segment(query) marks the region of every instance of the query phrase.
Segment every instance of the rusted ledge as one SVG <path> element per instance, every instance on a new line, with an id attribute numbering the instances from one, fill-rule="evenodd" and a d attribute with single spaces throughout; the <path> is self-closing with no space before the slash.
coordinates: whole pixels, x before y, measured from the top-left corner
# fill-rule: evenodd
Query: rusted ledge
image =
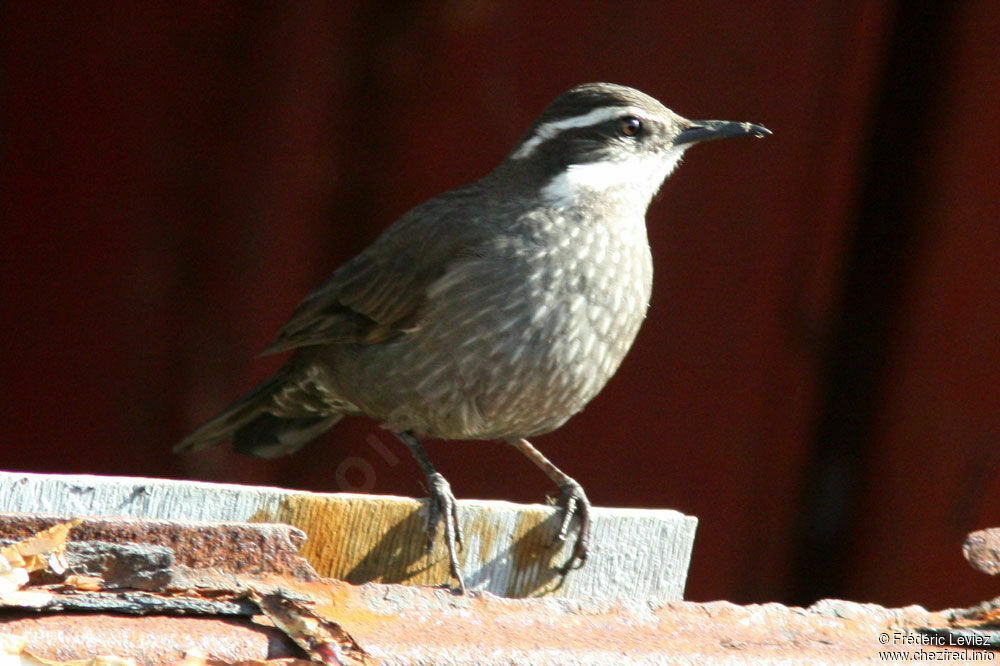
<path id="1" fill-rule="evenodd" d="M 440 542 L 429 563 L 424 551 L 425 502 L 409 498 L 362 495 L 309 493 L 273 488 L 156 479 L 75 475 L 52 475 L 0 472 L 0 511 L 38 512 L 71 516 L 119 516 L 186 521 L 240 521 L 286 523 L 302 529 L 309 537 L 300 551 L 320 575 L 358 583 L 371 582 L 436 585 L 449 582 L 447 558 Z M 567 559 L 569 544 L 551 547 L 557 524 L 554 507 L 491 501 L 459 500 L 459 508 L 466 544 L 459 557 L 468 587 L 508 597 L 542 596 L 650 603 L 682 599 L 697 520 L 671 510 L 594 508 L 591 555 L 586 565 L 563 578 L 556 569 Z"/>
<path id="2" fill-rule="evenodd" d="M 897 609 L 839 601 L 824 601 L 806 609 L 778 605 L 738 606 L 725 602 L 706 603 L 674 602 L 644 611 L 614 603 L 591 603 L 562 599 L 502 599 L 478 592 L 459 597 L 445 590 L 371 584 L 355 587 L 334 580 L 295 584 L 295 593 L 310 599 L 310 606 L 318 616 L 343 628 L 370 657 L 359 662 L 344 659 L 340 662 L 402 666 L 445 663 L 453 666 L 597 664 L 836 664 L 926 660 L 929 652 L 939 659 L 993 661 L 980 649 L 982 641 L 962 643 L 928 631 L 948 628 L 952 612 L 931 613 L 917 606 Z M 26 651 L 45 659 L 91 659 L 101 654 L 152 664 L 175 664 L 197 652 L 214 665 L 253 662 L 296 655 L 296 647 L 284 636 L 247 618 L 217 619 L 158 616 L 132 618 L 109 615 L 7 615 L 0 619 L 0 635 L 22 640 Z"/>
<path id="3" fill-rule="evenodd" d="M 17 534 L 37 530 L 3 548 L 8 586 L 0 595 L 0 661 L 29 664 L 92 664 L 98 656 L 145 664 L 306 666 L 305 656 L 328 664 L 414 666 L 418 664 L 489 665 L 721 663 L 845 663 L 940 660 L 993 661 L 996 638 L 997 600 L 959 611 L 929 612 L 917 606 L 897 609 L 840 601 L 822 601 L 806 609 L 770 604 L 743 607 L 723 602 L 700 604 L 686 602 L 636 603 L 575 599 L 503 599 L 487 593 L 456 594 L 446 589 L 368 583 L 360 586 L 315 577 L 290 551 L 294 527 L 275 536 L 277 526 L 126 518 L 53 521 L 53 517 L 22 514 L 3 516 L 2 529 Z M 243 542 L 276 541 L 254 557 L 239 557 L 221 566 L 218 552 L 206 551 L 201 544 L 215 542 L 223 553 Z"/>

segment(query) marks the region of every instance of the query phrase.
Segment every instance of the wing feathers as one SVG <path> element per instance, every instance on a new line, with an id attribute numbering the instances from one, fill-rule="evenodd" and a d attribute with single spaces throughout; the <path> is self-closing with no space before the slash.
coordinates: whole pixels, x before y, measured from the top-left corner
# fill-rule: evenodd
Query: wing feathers
<path id="1" fill-rule="evenodd" d="M 366 250 L 336 270 L 327 281 L 303 300 L 282 329 L 276 340 L 263 351 L 262 356 L 305 346 L 325 344 L 373 344 L 404 334 L 418 326 L 420 313 L 428 297 L 428 288 L 446 272 L 452 259 L 474 246 L 483 236 L 484 229 L 469 220 L 465 206 L 476 199 L 479 185 L 473 184 L 445 194 L 422 204 L 405 215 Z"/>

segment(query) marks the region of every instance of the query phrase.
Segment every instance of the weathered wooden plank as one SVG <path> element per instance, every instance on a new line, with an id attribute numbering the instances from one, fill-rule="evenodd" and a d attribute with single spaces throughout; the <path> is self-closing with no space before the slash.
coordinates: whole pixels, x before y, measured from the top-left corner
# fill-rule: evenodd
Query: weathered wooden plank
<path id="1" fill-rule="evenodd" d="M 391 496 L 310 493 L 274 488 L 143 478 L 0 472 L 0 512 L 41 512 L 79 516 L 127 516 L 178 520 L 284 522 L 300 527 L 309 537 L 301 552 L 322 575 L 360 583 L 367 581 L 436 585 L 449 581 L 446 552 L 440 540 L 429 563 L 424 553 L 425 501 Z M 672 510 L 594 508 L 593 533 L 590 557 L 585 566 L 562 578 L 554 569 L 568 557 L 569 544 L 550 547 L 556 527 L 555 509 L 540 505 L 520 505 L 498 501 L 459 500 L 459 513 L 467 544 L 459 556 L 468 587 L 513 597 L 549 595 L 610 600 L 662 602 L 682 598 L 697 520 Z"/>

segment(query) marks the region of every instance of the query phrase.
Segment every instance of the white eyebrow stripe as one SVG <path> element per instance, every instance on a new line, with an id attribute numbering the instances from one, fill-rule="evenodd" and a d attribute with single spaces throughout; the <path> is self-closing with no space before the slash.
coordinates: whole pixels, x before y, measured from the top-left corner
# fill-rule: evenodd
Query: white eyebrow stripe
<path id="1" fill-rule="evenodd" d="M 600 107 L 592 110 L 585 114 L 543 124 L 537 128 L 534 135 L 529 139 L 515 152 L 510 156 L 514 159 L 523 159 L 532 154 L 538 145 L 557 135 L 561 131 L 567 129 L 592 126 L 628 114 L 642 116 L 636 108 L 629 106 L 619 106 L 617 107 Z"/>

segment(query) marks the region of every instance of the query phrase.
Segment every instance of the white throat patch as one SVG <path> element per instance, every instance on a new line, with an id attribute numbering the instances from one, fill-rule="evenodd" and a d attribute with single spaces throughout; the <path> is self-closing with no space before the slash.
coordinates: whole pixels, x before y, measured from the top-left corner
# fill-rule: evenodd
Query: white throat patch
<path id="1" fill-rule="evenodd" d="M 621 161 L 603 161 L 572 165 L 565 171 L 553 177 L 539 192 L 551 204 L 561 206 L 571 205 L 585 192 L 609 192 L 613 190 L 621 190 L 620 196 L 645 209 L 664 181 L 677 165 L 688 145 L 671 147 L 665 154 L 640 156 L 635 155 Z"/>

